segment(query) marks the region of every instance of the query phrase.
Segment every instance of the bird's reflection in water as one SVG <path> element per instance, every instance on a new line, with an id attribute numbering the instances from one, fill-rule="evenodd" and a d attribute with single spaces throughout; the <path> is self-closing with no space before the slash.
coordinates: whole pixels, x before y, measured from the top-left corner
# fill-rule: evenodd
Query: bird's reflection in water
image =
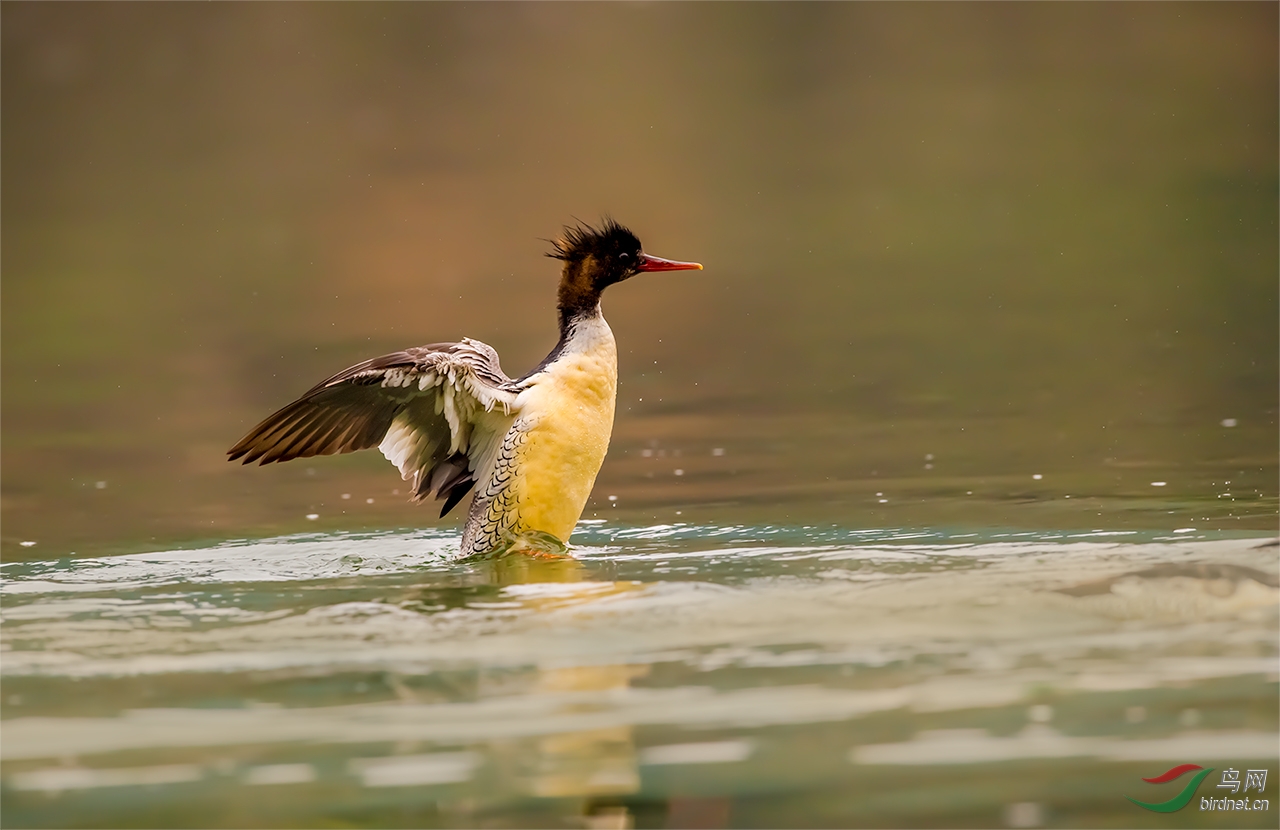
<path id="1" fill-rule="evenodd" d="M 628 723 L 591 729 L 560 732 L 505 743 L 502 747 L 492 747 L 496 757 L 503 757 L 504 771 L 518 790 L 538 798 L 581 799 L 579 813 L 587 813 L 596 798 L 632 794 L 640 789 L 640 777 L 632 727 Z M 540 669 L 531 689 L 531 694 L 548 694 L 564 698 L 559 714 L 581 714 L 599 710 L 598 696 L 628 687 L 632 679 L 649 673 L 648 665 L 603 665 Z"/>
<path id="2" fill-rule="evenodd" d="M 549 607 L 584 602 L 617 592 L 635 590 L 637 584 L 595 580 L 603 574 L 589 572 L 584 564 L 570 555 L 568 547 L 549 534 L 532 533 L 521 535 L 499 550 L 458 560 L 451 569 L 431 575 L 429 580 L 416 586 L 397 600 L 401 607 L 426 613 L 466 607 L 483 608 L 482 603 L 500 602 L 509 607 L 535 611 Z M 569 587 L 576 583 L 587 583 L 580 590 Z M 555 584 L 564 584 L 566 588 L 556 589 Z"/>
<path id="3" fill-rule="evenodd" d="M 540 583 L 567 583 L 583 581 L 585 569 L 581 562 L 570 555 L 568 546 L 550 534 L 533 531 L 511 537 L 500 549 L 459 560 L 459 564 L 468 566 L 490 584 L 503 587 L 512 585 Z"/>
<path id="4" fill-rule="evenodd" d="M 490 748 L 511 785 L 532 797 L 578 801 L 578 812 L 593 827 L 631 827 L 633 822 L 625 806 L 613 803 L 597 804 L 598 799 L 637 793 L 641 784 L 631 725 L 617 725 L 597 729 L 563 732 L 505 742 Z M 605 597 L 638 589 L 636 583 L 591 581 L 593 575 L 556 540 L 525 536 L 499 555 L 484 557 L 491 583 L 513 589 L 505 592 L 531 610 L 548 610 L 593 602 Z M 632 679 L 649 673 L 649 665 L 619 665 L 540 667 L 528 681 L 525 694 L 553 696 L 566 699 L 559 711 L 578 714 L 598 709 L 598 695 L 628 687 Z M 532 587 L 552 583 L 581 585 L 584 590 L 542 590 Z M 529 586 L 532 590 L 519 590 L 519 586 Z"/>
<path id="5" fill-rule="evenodd" d="M 634 826 L 634 817 L 624 803 L 625 797 L 640 791 L 640 776 L 632 725 L 622 724 L 489 741 L 484 749 L 491 766 L 483 777 L 496 776 L 497 790 L 557 801 L 559 808 L 590 828 L 626 828 Z M 489 609 L 499 605 L 520 613 L 563 613 L 611 597 L 640 590 L 640 583 L 603 579 L 599 564 L 589 567 L 571 555 L 560 541 L 528 534 L 501 551 L 461 560 L 447 587 L 438 583 L 418 588 L 414 604 L 427 611 L 466 606 Z M 478 699 L 498 697 L 550 697 L 556 700 L 549 717 L 608 711 L 610 694 L 628 688 L 632 680 L 650 673 L 649 664 L 603 664 L 481 669 L 471 693 Z"/>

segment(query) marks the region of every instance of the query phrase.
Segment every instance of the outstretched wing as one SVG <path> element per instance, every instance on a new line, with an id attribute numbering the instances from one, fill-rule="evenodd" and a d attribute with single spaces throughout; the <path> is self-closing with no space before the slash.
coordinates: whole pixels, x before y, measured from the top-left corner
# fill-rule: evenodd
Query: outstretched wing
<path id="1" fill-rule="evenodd" d="M 446 499 L 442 517 L 469 491 L 513 420 L 519 386 L 502 372 L 496 352 L 488 344 L 466 339 L 458 343 L 445 343 L 413 348 L 365 361 L 332 376 L 263 421 L 228 451 L 229 459 L 264 464 L 305 457 L 349 452 L 377 446 L 412 485 L 412 500 L 421 501 L 429 496 Z"/>

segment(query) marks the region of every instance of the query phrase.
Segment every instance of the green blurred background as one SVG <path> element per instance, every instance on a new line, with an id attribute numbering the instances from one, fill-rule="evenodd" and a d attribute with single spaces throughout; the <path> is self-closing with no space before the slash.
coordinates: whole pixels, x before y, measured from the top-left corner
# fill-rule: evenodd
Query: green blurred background
<path id="1" fill-rule="evenodd" d="M 510 375 L 524 373 L 554 344 L 554 262 L 540 256 L 562 223 L 609 214 L 634 228 L 654 255 L 703 261 L 705 272 L 640 278 L 608 293 L 605 309 L 621 344 L 620 398 L 615 440 L 587 514 L 625 521 L 828 522 L 843 525 L 1275 528 L 1277 498 L 1277 4 L 1272 3 L 942 4 L 53 4 L 4 2 L 0 45 L 3 121 L 3 558 L 11 561 L 316 529 L 413 526 L 433 522 L 434 511 L 405 504 L 396 472 L 376 453 L 254 470 L 225 463 L 224 451 L 258 420 L 340 367 L 407 345 L 471 336 L 496 346 Z"/>

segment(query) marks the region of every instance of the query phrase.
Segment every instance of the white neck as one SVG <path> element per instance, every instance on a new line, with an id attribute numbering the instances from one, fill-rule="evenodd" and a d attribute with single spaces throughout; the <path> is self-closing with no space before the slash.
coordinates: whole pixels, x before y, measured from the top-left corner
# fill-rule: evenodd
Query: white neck
<path id="1" fill-rule="evenodd" d="M 571 323 L 566 337 L 562 338 L 560 354 L 578 354 L 591 353 L 603 348 L 612 349 L 616 348 L 613 334 L 597 304 L 594 314 L 578 318 Z"/>

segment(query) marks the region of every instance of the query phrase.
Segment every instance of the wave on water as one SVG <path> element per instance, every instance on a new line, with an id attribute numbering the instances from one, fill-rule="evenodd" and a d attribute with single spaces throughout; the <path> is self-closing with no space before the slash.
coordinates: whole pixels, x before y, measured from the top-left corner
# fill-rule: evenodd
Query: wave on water
<path id="1" fill-rule="evenodd" d="M 1135 535 L 997 533 L 977 539 L 942 532 L 858 531 L 731 527 L 608 528 L 590 526 L 569 558 L 543 560 L 520 556 L 481 562 L 455 561 L 457 535 L 441 532 L 311 535 L 156 553 L 11 564 L 3 569 L 4 675 L 96 675 L 314 667 L 484 665 L 585 664 L 620 660 L 649 663 L 678 658 L 700 666 L 854 662 L 879 665 L 931 652 L 960 653 L 978 644 L 1004 661 L 1057 648 L 1112 647 L 1126 651 L 1177 638 L 1171 625 L 1218 624 L 1234 638 L 1270 635 L 1276 612 L 1275 549 L 1255 539 L 1135 539 Z"/>
<path id="2" fill-rule="evenodd" d="M 30 560 L 0 564 L 0 592 L 7 595 L 134 589 L 179 583 L 202 584 L 243 584 L 386 576 L 424 570 L 448 570 L 473 564 L 456 560 L 459 538 L 457 532 L 428 529 L 369 533 L 316 533 L 257 540 L 233 540 L 215 546 L 114 556 Z M 972 558 L 1019 555 L 1029 550 L 1058 552 L 1085 549 L 1091 544 L 1140 543 L 1189 543 L 1232 537 L 1187 529 L 1166 533 L 1098 530 L 1074 532 L 999 531 L 965 532 L 892 528 L 857 530 L 829 527 L 808 527 L 672 524 L 637 527 L 612 527 L 601 521 L 584 521 L 575 534 L 571 555 L 580 560 L 648 561 L 671 558 L 718 561 L 758 558 L 864 558 L 869 561 L 916 560 L 944 554 Z"/>

